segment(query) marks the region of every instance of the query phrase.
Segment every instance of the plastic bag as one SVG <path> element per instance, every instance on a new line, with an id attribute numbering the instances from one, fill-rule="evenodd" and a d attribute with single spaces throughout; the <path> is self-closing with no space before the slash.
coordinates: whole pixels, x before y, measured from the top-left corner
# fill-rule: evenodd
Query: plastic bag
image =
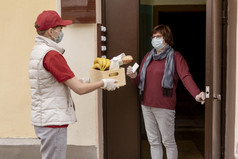
<path id="1" fill-rule="evenodd" d="M 126 56 L 125 53 L 121 53 L 121 54 L 115 57 L 114 57 L 110 60 L 111 62 L 109 69 L 110 70 L 119 69 L 121 65 L 123 65 L 122 57 L 125 57 Z"/>

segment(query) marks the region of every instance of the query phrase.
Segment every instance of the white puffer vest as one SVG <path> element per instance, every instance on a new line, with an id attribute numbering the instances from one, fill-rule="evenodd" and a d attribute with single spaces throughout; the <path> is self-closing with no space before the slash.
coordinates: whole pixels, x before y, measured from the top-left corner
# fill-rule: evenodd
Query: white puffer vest
<path id="1" fill-rule="evenodd" d="M 43 60 L 45 56 L 49 51 L 54 50 L 62 54 L 64 53 L 64 49 L 59 46 L 58 44 L 47 38 L 42 36 L 37 36 L 35 40 L 35 45 L 31 53 L 29 68 L 29 74 L 31 89 L 32 104 L 31 105 L 31 118 L 32 124 L 37 126 L 58 125 L 63 125 L 70 124 L 76 122 L 76 117 L 74 109 L 74 105 L 71 96 L 69 88 L 63 83 L 58 83 L 51 73 L 46 70 L 43 65 Z"/>

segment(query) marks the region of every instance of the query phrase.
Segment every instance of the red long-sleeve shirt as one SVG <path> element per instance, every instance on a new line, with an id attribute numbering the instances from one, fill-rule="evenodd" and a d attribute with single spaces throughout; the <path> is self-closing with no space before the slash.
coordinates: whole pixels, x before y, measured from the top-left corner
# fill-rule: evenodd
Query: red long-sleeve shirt
<path id="1" fill-rule="evenodd" d="M 176 101 L 176 90 L 178 81 L 180 78 L 183 84 L 193 97 L 194 97 L 200 93 L 200 89 L 197 86 L 193 79 L 191 74 L 190 74 L 188 66 L 185 60 L 179 52 L 175 51 L 174 55 L 174 59 L 175 67 L 173 81 L 173 93 L 172 97 L 167 97 L 162 94 L 163 93 L 161 84 L 164 73 L 165 64 L 166 58 L 162 60 L 153 60 L 153 58 L 147 68 L 146 73 L 145 83 L 144 90 L 144 98 L 142 102 L 142 104 L 146 106 L 163 108 L 173 110 L 175 109 Z M 141 70 L 146 59 L 149 53 L 147 53 L 144 58 L 141 64 L 139 72 L 136 78 L 132 79 L 132 82 L 138 86 L 139 85 L 140 77 Z"/>

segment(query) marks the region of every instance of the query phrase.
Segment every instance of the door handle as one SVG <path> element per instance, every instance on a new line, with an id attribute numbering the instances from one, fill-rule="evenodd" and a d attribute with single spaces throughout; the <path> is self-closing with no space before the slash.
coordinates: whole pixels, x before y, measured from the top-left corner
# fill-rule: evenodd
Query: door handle
<path id="1" fill-rule="evenodd" d="M 210 91 L 210 87 L 208 86 L 206 86 L 206 89 L 205 94 L 206 98 L 209 98 Z"/>
<path id="2" fill-rule="evenodd" d="M 221 94 L 213 94 L 213 99 L 217 99 L 217 100 L 221 101 Z"/>

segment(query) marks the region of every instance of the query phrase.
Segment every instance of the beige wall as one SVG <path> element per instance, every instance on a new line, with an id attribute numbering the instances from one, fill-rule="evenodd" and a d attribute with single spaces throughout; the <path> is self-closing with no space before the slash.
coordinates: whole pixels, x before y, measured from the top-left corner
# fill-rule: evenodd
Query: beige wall
<path id="1" fill-rule="evenodd" d="M 68 144 L 73 145 L 88 146 L 95 145 L 97 148 L 97 155 L 99 159 L 103 158 L 103 131 L 102 108 L 102 91 L 98 90 L 85 95 L 80 96 L 72 92 L 73 97 L 76 108 L 76 113 L 78 122 L 70 126 L 69 125 L 68 138 Z M 77 78 L 89 77 L 89 70 L 92 66 L 94 58 L 97 56 L 97 24 L 73 24 L 73 25 L 66 27 L 63 31 L 65 35 L 63 41 L 60 43 L 66 50 L 65 54 L 64 54 L 67 61 L 72 70 L 75 74 Z M 97 11 L 97 23 L 101 24 L 101 0 L 96 0 Z M 57 10 L 60 14 L 60 0 L 57 0 Z"/>
<path id="2" fill-rule="evenodd" d="M 74 24 L 63 29 L 64 35 L 64 40 L 59 44 L 65 47 L 66 51 L 64 55 L 68 63 L 72 70 L 78 78 L 89 77 L 89 68 L 92 67 L 93 61 L 96 56 L 96 24 Z M 80 145 L 96 145 L 96 135 L 97 131 L 96 129 L 97 123 L 96 115 L 97 117 L 96 97 L 97 93 L 95 90 L 94 92 L 84 95 L 79 96 L 73 92 L 73 97 L 76 107 L 76 111 L 78 122 L 69 127 L 68 135 L 70 139 L 68 140 L 69 144 Z"/>
<path id="3" fill-rule="evenodd" d="M 98 91 L 95 91 L 85 95 L 80 96 L 72 92 L 73 99 L 76 106 L 76 113 L 78 122 L 70 126 L 69 125 L 68 138 L 68 144 L 75 145 L 81 145 L 85 146 L 90 145 L 96 145 L 96 147 L 99 147 L 98 152 L 102 150 L 102 123 L 101 104 L 101 100 L 102 99 L 98 100 L 98 96 L 102 92 Z M 74 24 L 67 27 L 63 29 L 64 34 L 64 38 L 60 44 L 62 46 L 67 50 L 64 55 L 70 67 L 75 74 L 77 78 L 89 77 L 89 70 L 92 66 L 94 58 L 97 56 L 97 24 L 94 23 L 90 24 Z M 98 0 L 97 3 L 97 22 L 100 23 L 101 21 L 101 16 L 100 1 Z M 60 14 L 60 0 L 57 0 L 57 10 Z M 99 157 L 103 154 L 98 154 Z"/>
<path id="4" fill-rule="evenodd" d="M 0 78 L 1 79 L 0 86 L 0 98 L 1 102 L 0 107 L 0 133 L 0 138 L 7 138 L 18 137 L 22 138 L 27 137 L 35 137 L 30 121 L 30 93 L 28 77 L 28 66 L 29 56 L 34 42 L 34 38 L 36 34 L 34 28 L 34 23 L 37 16 L 43 9 L 56 9 L 56 1 L 44 0 L 23 0 L 19 1 L 13 0 L 8 0 L 6 1 L 2 1 L 0 7 L 0 17 L 1 21 L 0 30 L 1 30 L 0 35 L 1 50 L 0 52 L 1 56 L 0 61 L 0 73 L 1 71 Z"/>
<path id="5" fill-rule="evenodd" d="M 103 157 L 103 143 L 102 136 L 103 138 L 102 129 L 102 110 L 101 103 L 98 102 L 99 97 L 97 96 L 101 94 L 101 90 L 95 91 L 85 95 L 80 96 L 72 92 L 73 97 L 76 108 L 76 113 L 78 122 L 70 126 L 68 132 L 68 144 L 72 145 L 89 146 L 95 145 L 97 148 L 98 156 Z M 89 68 L 92 68 L 93 61 L 96 56 L 97 24 L 74 24 L 63 29 L 65 35 L 63 40 L 61 44 L 66 50 L 64 55 L 68 63 L 72 70 L 78 78 L 89 77 Z"/>
<path id="6" fill-rule="evenodd" d="M 28 70 L 29 58 L 36 34 L 34 27 L 34 23 L 38 14 L 45 10 L 51 9 L 60 11 L 60 0 L 43 0 L 35 1 L 23 0 L 19 1 L 11 0 L 1 2 L 0 15 L 1 23 L 0 27 L 1 31 L 0 35 L 1 39 L 1 56 L 0 61 L 1 65 L 0 70 L 1 74 L 0 95 L 1 102 L 0 107 L 0 126 L 0 138 L 34 138 L 36 137 L 30 121 L 30 105 L 31 101 L 30 94 L 30 89 L 28 77 Z M 66 49 L 65 57 L 69 65 L 77 77 L 89 77 L 89 69 L 92 65 L 93 61 L 96 56 L 97 48 L 96 42 L 97 30 L 97 24 L 74 24 L 63 29 L 64 34 L 64 38 L 60 45 Z M 90 145 L 98 145 L 99 137 L 98 129 L 101 128 L 97 121 L 103 117 L 98 115 L 101 110 L 98 106 L 101 103 L 98 103 L 98 91 L 93 91 L 95 92 L 80 96 L 73 93 L 73 97 L 76 105 L 76 111 L 78 122 L 69 127 L 68 136 L 68 144 L 85 146 Z M 100 18 L 100 14 L 96 16 Z"/>

